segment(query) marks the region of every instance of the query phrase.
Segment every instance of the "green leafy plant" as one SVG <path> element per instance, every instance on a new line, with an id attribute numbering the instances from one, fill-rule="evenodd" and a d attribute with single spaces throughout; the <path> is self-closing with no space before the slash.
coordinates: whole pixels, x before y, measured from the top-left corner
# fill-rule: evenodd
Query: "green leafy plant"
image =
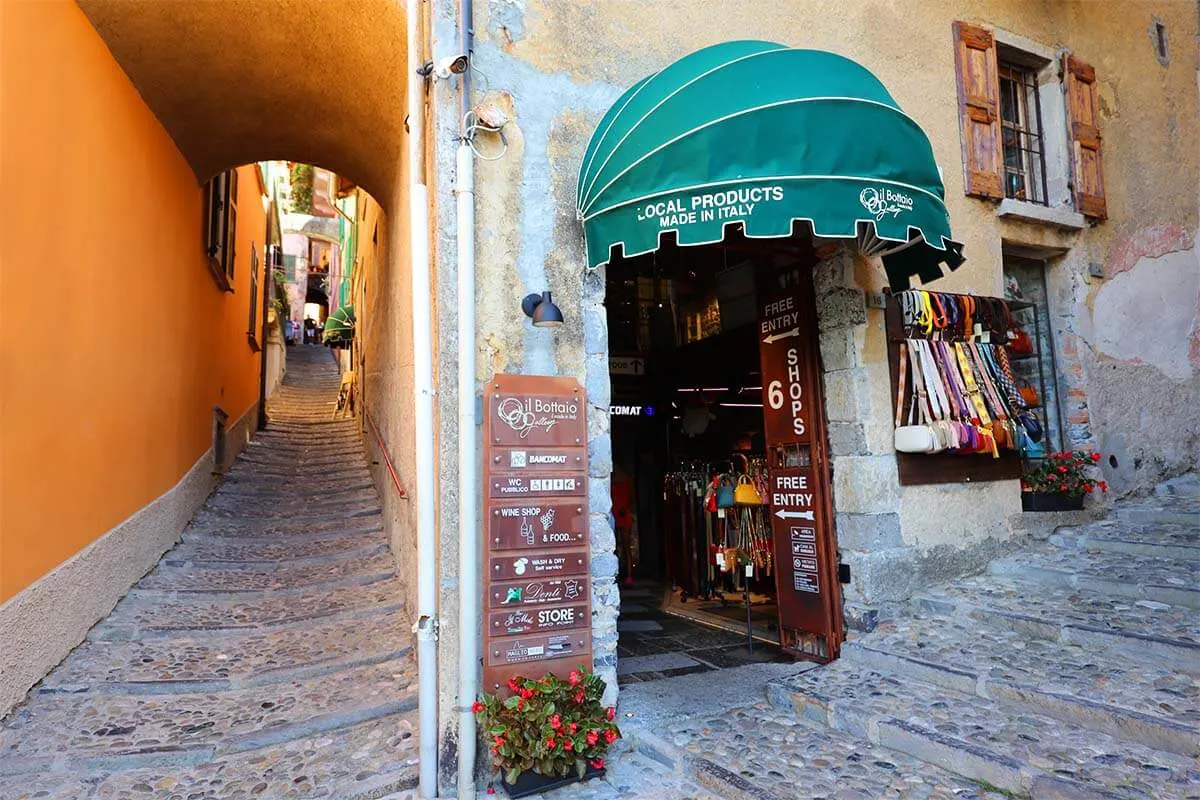
<path id="1" fill-rule="evenodd" d="M 313 205 L 313 193 L 314 169 L 311 165 L 295 163 L 291 165 L 290 170 L 291 197 L 290 206 L 292 213 L 311 213 Z"/>
<path id="2" fill-rule="evenodd" d="M 1021 480 L 1022 489 L 1029 492 L 1056 493 L 1070 495 L 1086 495 L 1098 490 L 1105 494 L 1108 490 L 1108 484 L 1103 480 L 1097 480 L 1093 477 L 1096 463 L 1100 461 L 1101 453 L 1076 451 L 1051 453 L 1035 467 L 1026 471 Z"/>
<path id="3" fill-rule="evenodd" d="M 573 768 L 581 779 L 589 764 L 596 769 L 602 768 L 608 748 L 620 737 L 620 730 L 614 723 L 615 709 L 602 707 L 601 701 L 606 685 L 604 681 L 581 666 L 578 670 L 571 671 L 566 680 L 550 674 L 540 679 L 518 677 L 508 680 L 508 697 L 486 694 L 472 706 L 481 728 L 489 740 L 493 766 L 502 773 L 509 784 L 515 783 L 522 772 L 530 770 L 546 776 L 566 776 Z"/>

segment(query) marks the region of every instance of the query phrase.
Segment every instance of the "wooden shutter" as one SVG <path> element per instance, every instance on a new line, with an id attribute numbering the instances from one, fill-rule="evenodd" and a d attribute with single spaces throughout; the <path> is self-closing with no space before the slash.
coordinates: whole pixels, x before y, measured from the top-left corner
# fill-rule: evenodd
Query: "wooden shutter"
<path id="1" fill-rule="evenodd" d="M 992 33 L 984 28 L 961 22 L 954 22 L 954 32 L 956 53 L 957 83 L 961 125 L 966 195 L 1002 200 L 1004 196 L 1002 177 L 1001 132 L 999 109 L 999 83 L 996 46 Z"/>
<path id="2" fill-rule="evenodd" d="M 226 173 L 227 177 L 226 184 L 226 243 L 224 253 L 224 268 L 226 276 L 231 285 L 234 280 L 236 249 L 237 208 L 238 194 L 238 173 L 236 168 Z"/>
<path id="3" fill-rule="evenodd" d="M 1072 164 L 1073 186 L 1077 210 L 1089 218 L 1100 220 L 1107 219 L 1106 202 L 1103 184 L 1098 94 L 1094 68 L 1070 54 L 1065 54 L 1063 68 L 1067 101 L 1068 127 L 1073 153 Z"/>

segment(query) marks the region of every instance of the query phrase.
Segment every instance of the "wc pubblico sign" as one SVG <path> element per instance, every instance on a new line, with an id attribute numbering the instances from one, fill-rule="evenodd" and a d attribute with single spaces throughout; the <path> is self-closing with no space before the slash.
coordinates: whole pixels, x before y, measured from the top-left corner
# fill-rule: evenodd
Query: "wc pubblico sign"
<path id="1" fill-rule="evenodd" d="M 509 678 L 518 675 L 539 677 L 549 672 L 565 677 L 581 664 L 591 668 L 590 560 L 587 539 L 587 438 L 585 393 L 576 381 L 570 378 L 500 374 L 489 382 L 485 395 L 484 502 L 485 578 L 484 682 L 487 692 L 504 692 Z"/>

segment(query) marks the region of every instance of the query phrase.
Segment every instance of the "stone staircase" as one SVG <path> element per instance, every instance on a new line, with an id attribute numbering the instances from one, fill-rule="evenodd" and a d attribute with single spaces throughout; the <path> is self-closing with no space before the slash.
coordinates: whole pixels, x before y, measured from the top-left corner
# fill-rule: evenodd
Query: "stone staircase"
<path id="1" fill-rule="evenodd" d="M 289 348 L 288 378 L 270 404 L 271 426 L 251 442 L 173 548 L 0 725 L 0 798 L 334 798 L 354 800 L 410 790 L 416 783 L 416 669 L 405 606 L 355 422 L 330 419 L 339 379 L 327 351 L 317 348 Z"/>
<path id="2" fill-rule="evenodd" d="M 632 728 L 633 745 L 722 797 L 773 800 L 792 798 L 989 798 L 1012 797 L 1130 800 L 1200 799 L 1200 481 L 1190 477 L 1165 486 L 1151 499 L 1119 505 L 1108 518 L 1057 531 L 1047 540 L 992 564 L 987 573 L 923 591 L 900 617 L 866 634 L 852 634 L 839 661 L 768 681 L 766 701 L 755 706 L 688 717 L 654 730 Z"/>
<path id="3" fill-rule="evenodd" d="M 769 685 L 770 704 L 823 727 L 880 745 L 955 774 L 1021 797 L 1200 798 L 1200 531 L 1200 500 L 1169 494 L 1150 502 L 1121 505 L 1109 519 L 1057 531 L 1046 543 L 992 563 L 987 574 L 926 592 L 914 602 L 911 615 L 847 642 L 840 662 Z"/>

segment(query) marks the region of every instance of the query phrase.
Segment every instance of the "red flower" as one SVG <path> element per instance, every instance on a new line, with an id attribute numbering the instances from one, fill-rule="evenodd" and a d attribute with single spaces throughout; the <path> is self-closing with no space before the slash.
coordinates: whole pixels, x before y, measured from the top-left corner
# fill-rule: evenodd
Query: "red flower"
<path id="1" fill-rule="evenodd" d="M 1092 492 L 1093 488 L 1092 484 L 1088 483 L 1083 483 L 1081 489 L 1086 493 Z"/>
<path id="2" fill-rule="evenodd" d="M 507 683 L 508 688 L 514 693 L 519 691 L 519 687 L 515 679 L 516 678 L 510 678 Z"/>
<path id="3" fill-rule="evenodd" d="M 475 701 L 472 706 L 472 713 L 478 714 L 482 712 L 485 708 L 482 702 L 479 701 Z"/>
<path id="4" fill-rule="evenodd" d="M 609 722 L 613 721 L 615 717 L 615 707 L 609 707 L 606 711 L 606 715 Z"/>
<path id="5" fill-rule="evenodd" d="M 494 795 L 495 791 L 494 787 L 490 786 L 488 786 L 486 792 L 486 794 L 490 795 Z"/>
<path id="6" fill-rule="evenodd" d="M 505 745 L 505 741 L 504 736 L 498 735 L 494 737 L 495 746 L 498 747 Z"/>
<path id="7" fill-rule="evenodd" d="M 609 729 L 605 731 L 604 736 L 606 743 L 611 744 L 619 737 L 615 729 Z"/>
<path id="8" fill-rule="evenodd" d="M 562 725 L 560 717 L 558 714 L 553 714 L 549 721 L 551 728 L 555 730 L 561 729 Z"/>
<path id="9" fill-rule="evenodd" d="M 1109 487 L 1106 481 L 1101 480 L 1098 485 L 1102 492 L 1106 493 Z"/>
<path id="10" fill-rule="evenodd" d="M 569 730 L 571 734 L 575 734 L 577 731 L 578 727 L 576 723 L 570 723 L 569 728 Z"/>
<path id="11" fill-rule="evenodd" d="M 575 702 L 578 704 L 583 704 L 585 697 L 583 690 L 579 690 L 575 696 Z"/>
<path id="12" fill-rule="evenodd" d="M 581 682 L 582 678 L 579 672 L 573 669 L 569 674 L 568 681 L 571 686 L 577 686 Z"/>
<path id="13" fill-rule="evenodd" d="M 525 697 L 524 699 L 523 697 L 518 699 L 517 706 L 516 706 L 518 710 L 522 710 L 524 706 L 525 702 Z"/>
<path id="14" fill-rule="evenodd" d="M 591 730 L 587 732 L 586 738 L 588 746 L 594 746 L 597 742 L 599 738 L 599 734 L 595 730 Z"/>
<path id="15" fill-rule="evenodd" d="M 1093 462 L 1099 462 L 1101 458 L 1101 454 L 1098 452 L 1092 452 L 1091 457 Z"/>
<path id="16" fill-rule="evenodd" d="M 533 699 L 535 692 L 531 689 L 522 689 L 520 692 L 521 697 L 525 699 Z"/>
<path id="17" fill-rule="evenodd" d="M 550 737 L 545 740 L 546 747 L 549 749 L 554 749 L 556 745 L 556 740 L 552 737 Z"/>
<path id="18" fill-rule="evenodd" d="M 1068 467 L 1064 466 L 1059 466 L 1057 471 L 1061 474 L 1064 474 L 1068 472 Z"/>
<path id="19" fill-rule="evenodd" d="M 600 769 L 604 768 L 605 762 L 603 758 L 596 758 L 591 761 L 591 766 L 596 769 Z"/>
<path id="20" fill-rule="evenodd" d="M 574 746 L 572 739 L 567 738 L 563 740 L 563 749 L 568 752 L 572 751 Z"/>

